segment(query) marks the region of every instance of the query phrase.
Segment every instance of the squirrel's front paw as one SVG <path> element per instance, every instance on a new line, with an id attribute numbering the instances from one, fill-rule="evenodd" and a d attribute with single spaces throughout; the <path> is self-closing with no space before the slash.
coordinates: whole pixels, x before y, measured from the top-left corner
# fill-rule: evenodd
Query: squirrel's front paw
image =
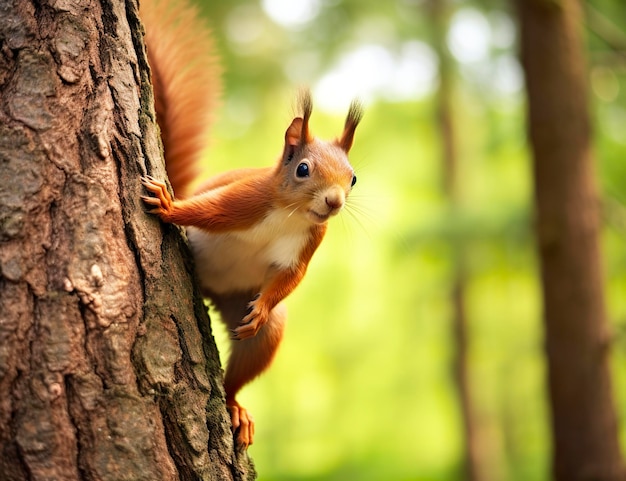
<path id="1" fill-rule="evenodd" d="M 150 176 L 141 177 L 141 182 L 147 190 L 153 193 L 157 197 L 143 196 L 141 197 L 144 202 L 149 205 L 155 207 L 147 212 L 158 215 L 163 218 L 168 216 L 172 209 L 172 199 L 166 187 L 165 183 L 161 182 Z"/>
<path id="2" fill-rule="evenodd" d="M 249 303 L 249 313 L 241 320 L 241 325 L 236 328 L 231 330 L 232 334 L 232 339 L 237 340 L 241 340 L 255 336 L 263 325 L 267 323 L 269 316 L 269 310 L 267 310 L 259 295 L 254 300 Z"/>

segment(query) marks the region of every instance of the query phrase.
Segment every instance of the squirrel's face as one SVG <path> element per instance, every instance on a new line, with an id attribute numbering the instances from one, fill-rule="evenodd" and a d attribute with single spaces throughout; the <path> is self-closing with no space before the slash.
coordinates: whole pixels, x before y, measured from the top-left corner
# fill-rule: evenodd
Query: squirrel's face
<path id="1" fill-rule="evenodd" d="M 304 92 L 300 99 L 303 116 L 294 119 L 285 134 L 285 146 L 277 172 L 281 178 L 281 196 L 287 209 L 292 209 L 290 216 L 297 213 L 308 221 L 317 224 L 323 224 L 342 209 L 350 192 L 356 181 L 354 170 L 350 164 L 347 155 L 352 145 L 355 130 L 362 117 L 362 110 L 358 101 L 352 102 L 346 119 L 343 134 L 333 142 L 320 141 L 311 135 L 308 125 L 312 110 L 312 104 L 309 92 Z"/>
<path id="2" fill-rule="evenodd" d="M 286 165 L 282 165 L 282 192 L 288 208 L 294 209 L 293 213 L 304 217 L 310 222 L 318 224 L 324 223 L 342 209 L 350 192 L 356 181 L 356 176 L 344 150 L 334 143 L 314 139 L 293 156 Z"/>

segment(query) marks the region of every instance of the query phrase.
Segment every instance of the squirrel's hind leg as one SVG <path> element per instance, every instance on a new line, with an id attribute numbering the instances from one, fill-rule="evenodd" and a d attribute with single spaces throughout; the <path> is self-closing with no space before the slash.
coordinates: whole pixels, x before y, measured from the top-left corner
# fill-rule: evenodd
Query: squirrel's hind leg
<path id="1" fill-rule="evenodd" d="M 258 332 L 255 336 L 247 339 L 231 341 L 231 351 L 226 370 L 224 387 L 225 386 L 227 406 L 230 412 L 234 431 L 238 431 L 237 442 L 245 446 L 252 444 L 254 435 L 254 421 L 248 413 L 235 399 L 236 395 L 243 386 L 259 375 L 268 368 L 273 360 L 283 335 L 286 316 L 286 308 L 284 303 L 279 303 L 270 313 L 268 321 Z M 226 319 L 230 313 L 225 309 L 222 313 L 224 320 L 229 326 L 234 322 L 240 321 L 241 317 Z"/>

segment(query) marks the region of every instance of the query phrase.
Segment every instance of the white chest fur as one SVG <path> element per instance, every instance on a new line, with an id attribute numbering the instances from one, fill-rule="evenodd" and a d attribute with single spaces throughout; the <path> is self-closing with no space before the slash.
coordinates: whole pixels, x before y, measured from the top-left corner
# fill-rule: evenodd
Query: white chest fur
<path id="1" fill-rule="evenodd" d="M 298 216 L 289 216 L 289 211 L 273 210 L 267 217 L 249 229 L 224 233 L 211 233 L 192 227 L 187 228 L 188 237 L 193 251 L 202 288 L 217 294 L 255 289 L 259 289 L 267 279 L 273 268 L 283 269 L 293 267 L 298 262 L 300 255 L 310 236 L 310 224 Z"/>

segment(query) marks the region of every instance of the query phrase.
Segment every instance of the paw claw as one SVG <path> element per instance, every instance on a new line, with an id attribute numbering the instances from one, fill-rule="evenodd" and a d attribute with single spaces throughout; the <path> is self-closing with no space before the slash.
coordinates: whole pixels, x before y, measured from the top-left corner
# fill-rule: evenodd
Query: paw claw
<path id="1" fill-rule="evenodd" d="M 231 330 L 232 336 L 231 338 L 235 340 L 242 340 L 255 336 L 262 327 L 268 321 L 268 315 L 263 304 L 259 302 L 261 294 L 258 294 L 249 304 L 247 314 L 242 320 L 239 326 Z"/>
<path id="2" fill-rule="evenodd" d="M 151 205 L 155 205 L 159 206 L 161 205 L 161 201 L 158 198 L 145 196 L 141 196 L 141 199 L 146 203 Z"/>
<path id="3" fill-rule="evenodd" d="M 237 433 L 236 439 L 237 445 L 246 449 L 249 445 L 253 444 L 255 428 L 254 420 L 247 410 L 241 406 L 235 401 L 227 402 L 227 407 L 231 417 L 231 420 L 233 433 Z"/>
<path id="4" fill-rule="evenodd" d="M 141 199 L 147 204 L 156 208 L 148 211 L 150 213 L 162 216 L 166 216 L 170 213 L 172 206 L 172 199 L 168 191 L 165 183 L 157 180 L 153 177 L 149 175 L 141 176 L 141 182 L 148 191 L 155 195 L 154 197 L 150 196 L 141 196 Z"/>

